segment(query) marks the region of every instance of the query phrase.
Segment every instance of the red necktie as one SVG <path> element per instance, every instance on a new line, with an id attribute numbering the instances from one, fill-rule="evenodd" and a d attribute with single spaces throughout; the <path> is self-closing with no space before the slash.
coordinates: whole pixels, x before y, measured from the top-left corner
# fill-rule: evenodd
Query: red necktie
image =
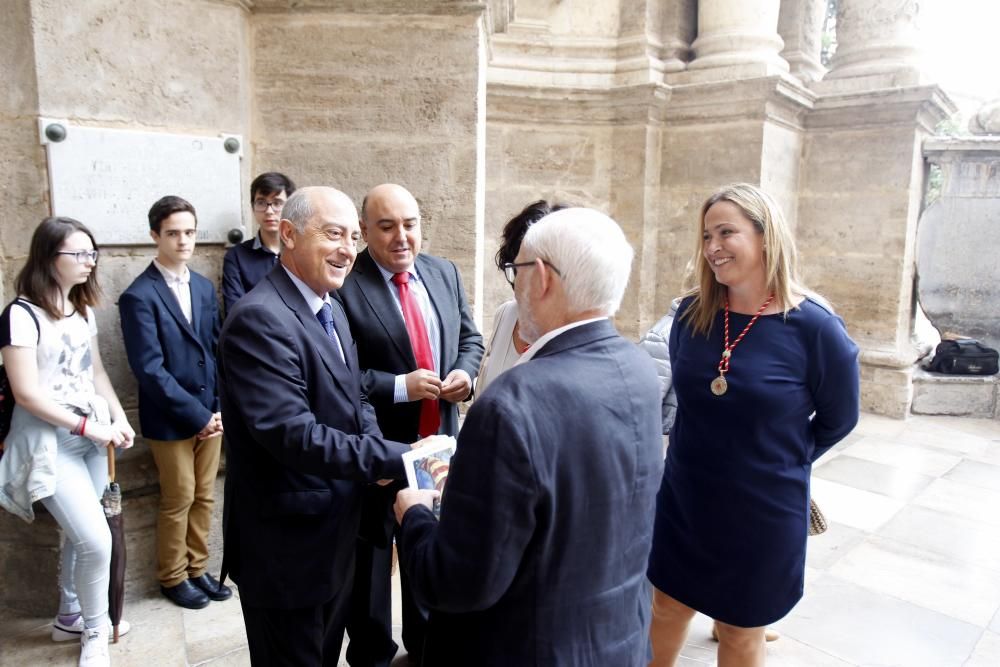
<path id="1" fill-rule="evenodd" d="M 392 278 L 392 282 L 397 285 L 404 320 L 410 340 L 412 349 L 418 368 L 434 371 L 433 355 L 424 320 L 416 300 L 409 290 L 409 272 L 396 273 Z M 434 399 L 423 399 L 421 405 L 418 432 L 421 437 L 437 434 L 440 426 L 440 416 L 438 400 Z"/>

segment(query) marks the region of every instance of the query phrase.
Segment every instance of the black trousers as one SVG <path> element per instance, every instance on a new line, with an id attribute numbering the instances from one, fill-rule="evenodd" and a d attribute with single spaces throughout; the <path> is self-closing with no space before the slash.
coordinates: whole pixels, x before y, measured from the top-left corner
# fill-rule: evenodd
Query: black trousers
<path id="1" fill-rule="evenodd" d="M 252 667 L 337 667 L 339 660 L 350 596 L 350 587 L 345 587 L 337 596 L 322 605 L 293 609 L 284 609 L 250 606 L 246 598 L 240 597 L 248 640 Z"/>
<path id="2" fill-rule="evenodd" d="M 389 667 L 398 647 L 392 638 L 391 607 L 391 537 L 385 547 L 376 545 L 370 540 L 359 538 L 357 542 L 354 588 L 347 625 L 347 632 L 350 639 L 346 658 L 351 667 Z M 427 614 L 414 599 L 405 573 L 400 565 L 402 600 L 402 640 L 412 664 L 418 662 L 422 655 L 427 628 Z M 390 508 L 383 527 L 390 537 L 397 527 Z"/>

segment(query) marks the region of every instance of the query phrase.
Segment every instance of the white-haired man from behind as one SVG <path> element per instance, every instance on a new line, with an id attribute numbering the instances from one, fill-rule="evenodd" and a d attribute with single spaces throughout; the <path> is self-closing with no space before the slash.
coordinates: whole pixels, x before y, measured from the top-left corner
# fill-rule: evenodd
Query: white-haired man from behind
<path id="1" fill-rule="evenodd" d="M 653 361 L 635 345 L 620 336 L 608 318 L 618 310 L 630 274 L 633 252 L 619 226 L 602 212 L 573 207 L 550 214 L 529 228 L 516 259 L 503 267 L 514 284 L 521 336 L 532 344 L 516 366 L 499 376 L 469 411 L 453 457 L 439 522 L 428 507 L 435 492 L 405 489 L 398 493 L 395 509 L 401 524 L 401 561 L 420 600 L 431 610 L 423 664 L 602 666 L 640 667 L 648 662 L 649 589 L 645 577 L 655 499 L 662 470 L 659 390 Z"/>

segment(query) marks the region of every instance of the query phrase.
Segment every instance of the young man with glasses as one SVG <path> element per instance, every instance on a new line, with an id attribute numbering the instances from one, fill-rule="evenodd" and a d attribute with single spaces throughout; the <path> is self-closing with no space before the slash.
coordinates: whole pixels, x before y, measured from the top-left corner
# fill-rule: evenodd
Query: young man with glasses
<path id="1" fill-rule="evenodd" d="M 149 445 L 159 473 L 160 503 L 157 521 L 157 574 L 163 595 L 179 606 L 195 610 L 230 597 L 232 591 L 208 574 L 208 541 L 222 438 L 222 423 L 216 385 L 216 348 L 219 330 L 218 301 L 213 282 L 187 268 L 196 244 L 197 222 L 194 206 L 180 197 L 166 196 L 156 202 L 149 211 L 150 234 L 157 247 L 157 256 L 119 298 L 121 324 L 128 361 L 138 383 L 141 434 Z"/>
<path id="2" fill-rule="evenodd" d="M 266 172 L 256 177 L 250 185 L 251 205 L 258 232 L 254 237 L 232 247 L 225 255 L 223 268 L 222 291 L 225 310 L 227 314 L 239 298 L 249 291 L 276 266 L 280 249 L 278 229 L 283 206 L 297 187 L 286 175 L 276 172 Z"/>

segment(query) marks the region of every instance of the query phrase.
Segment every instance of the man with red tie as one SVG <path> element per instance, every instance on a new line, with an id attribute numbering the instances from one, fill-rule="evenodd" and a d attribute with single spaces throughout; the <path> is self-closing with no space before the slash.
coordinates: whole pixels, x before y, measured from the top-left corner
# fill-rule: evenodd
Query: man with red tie
<path id="1" fill-rule="evenodd" d="M 435 433 L 456 435 L 458 431 L 458 403 L 469 396 L 484 350 L 482 338 L 473 322 L 457 267 L 450 261 L 421 253 L 421 223 L 419 207 L 411 193 L 399 185 L 383 184 L 371 189 L 362 203 L 360 228 L 368 247 L 356 257 L 355 267 L 335 296 L 343 304 L 357 347 L 363 389 L 376 411 L 378 424 L 386 438 L 408 443 Z M 391 637 L 390 578 L 392 534 L 395 523 L 390 506 L 400 484 L 368 489 L 360 532 L 354 596 L 348 627 L 350 638 L 347 657 L 351 667 L 388 666 L 397 648 Z M 403 640 L 412 664 L 418 664 L 422 650 L 425 616 L 411 599 L 405 578 L 403 582 Z"/>

